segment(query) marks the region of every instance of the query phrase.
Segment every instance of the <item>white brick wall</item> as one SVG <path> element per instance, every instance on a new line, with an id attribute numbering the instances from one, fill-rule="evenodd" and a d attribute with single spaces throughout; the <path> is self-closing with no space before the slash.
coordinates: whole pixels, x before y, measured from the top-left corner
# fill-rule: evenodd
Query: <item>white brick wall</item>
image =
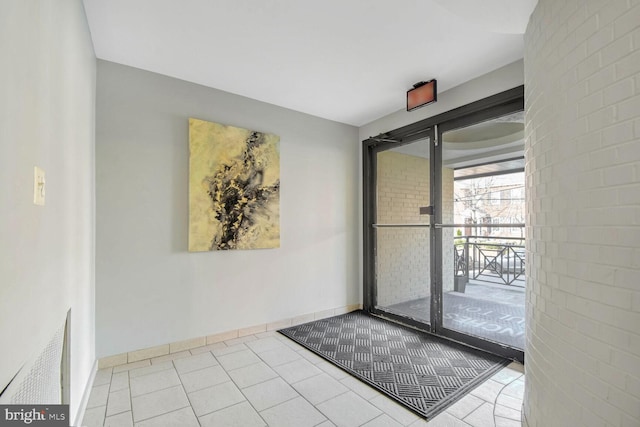
<path id="1" fill-rule="evenodd" d="M 640 2 L 636 0 L 539 0 L 525 35 L 526 149 L 528 263 L 525 421 L 530 427 L 575 426 L 640 426 Z"/>
<path id="2" fill-rule="evenodd" d="M 378 228 L 377 233 L 377 283 L 378 305 L 385 306 L 429 296 L 430 292 L 430 249 L 429 230 L 425 228 Z M 390 151 L 378 153 L 377 162 L 377 222 L 385 224 L 429 223 L 429 216 L 419 214 L 419 207 L 430 205 L 430 174 L 429 159 Z M 444 275 L 443 280 L 445 290 L 453 290 L 453 229 L 445 229 L 443 239 L 446 251 L 443 260 Z M 443 217 L 446 222 L 453 221 L 453 170 L 443 168 Z"/>
<path id="3" fill-rule="evenodd" d="M 427 228 L 382 228 L 377 230 L 377 291 L 378 305 L 385 306 L 429 296 L 430 266 L 429 232 Z M 419 214 L 419 207 L 429 205 L 430 194 L 429 179 L 430 174 L 429 159 L 390 151 L 378 153 L 377 160 L 377 222 L 385 224 L 428 223 L 428 216 Z"/>

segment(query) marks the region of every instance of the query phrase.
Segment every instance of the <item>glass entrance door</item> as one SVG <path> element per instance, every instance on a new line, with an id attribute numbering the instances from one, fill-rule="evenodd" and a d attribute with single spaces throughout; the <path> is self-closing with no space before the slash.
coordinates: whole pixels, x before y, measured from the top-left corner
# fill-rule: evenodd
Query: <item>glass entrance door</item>
<path id="1" fill-rule="evenodd" d="M 473 343 L 484 342 L 523 351 L 525 339 L 525 249 L 524 221 L 525 217 L 524 152 L 524 111 L 519 111 L 463 126 L 459 122 L 449 126 L 443 124 L 439 132 L 440 140 L 436 157 L 439 163 L 437 170 L 441 188 L 437 238 L 441 281 L 438 288 L 442 298 L 442 309 L 440 328 L 443 334 Z"/>
<path id="2" fill-rule="evenodd" d="M 372 154 L 372 169 L 375 185 L 371 192 L 372 214 L 369 232 L 372 236 L 373 280 L 374 285 L 373 304 L 374 310 L 385 315 L 424 325 L 430 324 L 431 306 L 431 254 L 432 237 L 430 216 L 428 212 L 431 202 L 430 179 L 431 173 L 430 160 L 431 138 L 427 136 L 420 140 L 406 144 L 388 143 L 377 147 Z"/>
<path id="3" fill-rule="evenodd" d="M 524 316 L 526 255 L 524 249 L 524 87 L 518 87 L 433 117 L 366 139 L 363 145 L 363 306 L 368 312 L 405 323 L 426 331 L 523 362 L 525 329 Z"/>

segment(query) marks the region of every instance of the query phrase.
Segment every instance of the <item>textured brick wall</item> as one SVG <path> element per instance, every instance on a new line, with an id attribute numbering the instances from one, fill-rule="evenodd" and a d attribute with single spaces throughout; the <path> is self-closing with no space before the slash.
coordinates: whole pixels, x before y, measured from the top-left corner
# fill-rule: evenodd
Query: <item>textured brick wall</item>
<path id="1" fill-rule="evenodd" d="M 386 306 L 428 296 L 430 292 L 430 251 L 429 230 L 425 228 L 379 228 L 377 234 L 377 261 L 378 305 Z M 419 207 L 430 205 L 430 176 L 429 159 L 390 151 L 386 151 L 378 154 L 377 177 L 378 192 L 377 197 L 377 222 L 394 224 L 421 223 L 429 224 L 429 216 L 419 215 Z M 453 289 L 453 229 L 445 229 L 444 234 L 446 249 L 443 262 L 445 290 Z M 453 170 L 443 169 L 443 211 L 445 220 L 451 221 L 453 217 Z"/>
<path id="2" fill-rule="evenodd" d="M 377 279 L 378 305 L 386 306 L 414 299 L 429 296 L 430 266 L 429 232 L 427 228 L 388 228 L 377 230 Z M 378 153 L 377 164 L 377 222 L 394 224 L 417 223 L 428 223 L 428 216 L 419 214 L 419 207 L 429 205 L 430 192 L 429 187 L 429 159 L 390 151 Z"/>
<path id="3" fill-rule="evenodd" d="M 640 3 L 636 0 L 593 1 L 539 0 L 525 35 L 527 228 L 527 319 L 525 421 L 529 426 L 640 426 Z"/>

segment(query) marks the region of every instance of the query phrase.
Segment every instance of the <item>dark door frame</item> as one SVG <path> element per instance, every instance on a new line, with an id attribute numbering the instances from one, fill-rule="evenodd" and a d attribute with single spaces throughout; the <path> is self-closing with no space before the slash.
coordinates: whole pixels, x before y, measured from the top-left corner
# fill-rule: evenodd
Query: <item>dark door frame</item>
<path id="1" fill-rule="evenodd" d="M 401 141 L 388 140 L 384 138 L 379 139 L 369 144 L 363 144 L 363 204 L 364 226 L 363 235 L 364 239 L 363 246 L 363 276 L 365 285 L 363 291 L 364 309 L 373 314 L 380 315 L 417 328 L 431 332 L 433 327 L 429 324 L 382 310 L 377 307 L 377 289 L 375 285 L 375 261 L 377 244 L 374 225 L 377 217 L 375 189 L 377 185 L 376 175 L 377 165 L 377 154 L 387 150 L 412 143 L 429 137 L 432 142 L 436 134 L 434 126 L 421 130 L 419 138 L 412 137 Z M 433 239 L 433 219 L 429 224 L 430 232 L 430 245 L 432 248 L 435 243 Z M 430 142 L 430 156 L 433 156 L 434 144 Z M 435 262 L 434 252 L 430 250 L 431 262 Z M 430 204 L 433 205 L 433 195 L 430 195 Z M 430 278 L 432 282 L 433 273 Z"/>
<path id="2" fill-rule="evenodd" d="M 443 337 L 457 341 L 524 363 L 524 351 L 452 330 L 443 327 L 442 310 L 442 228 L 436 228 L 434 224 L 442 224 L 442 212 L 441 201 L 442 191 L 441 168 L 442 148 L 439 143 L 444 132 L 495 118 L 524 109 L 524 86 L 520 86 L 406 126 L 363 140 L 363 306 L 365 311 L 391 319 Z M 431 163 L 430 196 L 433 212 L 430 229 L 431 283 L 431 322 L 427 324 L 380 310 L 376 306 L 375 259 L 376 240 L 373 226 L 376 216 L 375 206 L 376 196 L 376 154 L 381 151 L 413 142 L 427 137 L 431 139 L 430 150 Z"/>

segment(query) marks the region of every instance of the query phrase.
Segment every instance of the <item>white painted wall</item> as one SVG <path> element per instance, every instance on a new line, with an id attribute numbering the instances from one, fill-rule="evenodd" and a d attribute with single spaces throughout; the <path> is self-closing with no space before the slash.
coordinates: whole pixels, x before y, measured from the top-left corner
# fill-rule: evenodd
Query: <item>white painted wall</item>
<path id="1" fill-rule="evenodd" d="M 526 382 L 524 415 L 529 426 L 640 426 L 640 36 L 640 3 L 619 0 L 579 2 L 564 0 L 539 0 L 528 27 L 525 39 L 527 230 L 527 303 Z"/>
<path id="2" fill-rule="evenodd" d="M 98 61 L 96 152 L 97 232 L 96 252 L 97 354 L 101 357 L 283 319 L 360 302 L 361 287 L 358 281 L 358 149 L 357 128 L 318 118 L 172 78 L 104 61 Z M 277 249 L 242 251 L 187 252 L 188 213 L 188 121 L 190 117 L 276 134 L 280 136 L 281 168 L 281 247 Z"/>
<path id="3" fill-rule="evenodd" d="M 72 309 L 71 354 L 71 416 L 76 414 L 95 358 L 94 345 L 94 145 L 95 57 L 81 1 L 8 0 L 2 2 L 0 17 L 0 340 L 0 390 L 4 387 L 24 362 L 42 350 L 65 320 L 67 309 Z M 33 171 L 35 164 L 46 172 L 46 206 L 33 205 Z"/>

